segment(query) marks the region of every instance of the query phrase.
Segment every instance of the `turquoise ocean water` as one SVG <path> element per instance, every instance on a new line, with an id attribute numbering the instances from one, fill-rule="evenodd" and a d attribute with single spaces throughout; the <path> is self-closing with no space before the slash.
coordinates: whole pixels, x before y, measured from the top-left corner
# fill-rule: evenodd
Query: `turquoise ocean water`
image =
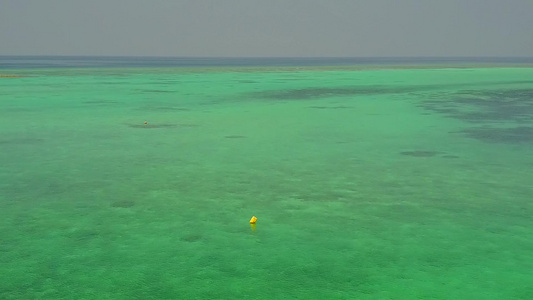
<path id="1" fill-rule="evenodd" d="M 111 58 L 5 58 L 0 58 L 0 75 L 16 75 L 21 77 L 0 77 L 0 299 L 499 299 L 533 299 L 533 63 L 524 61 L 326 60 L 186 60 L 140 60 Z M 256 226 L 248 224 L 254 214 L 258 219 Z"/>

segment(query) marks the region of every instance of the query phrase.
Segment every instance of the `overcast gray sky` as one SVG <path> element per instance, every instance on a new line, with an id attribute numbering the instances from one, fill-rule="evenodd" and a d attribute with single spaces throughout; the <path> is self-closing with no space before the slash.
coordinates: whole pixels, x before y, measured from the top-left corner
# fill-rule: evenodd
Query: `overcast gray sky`
<path id="1" fill-rule="evenodd" d="M 170 56 L 303 56 L 307 57 L 332 56 L 533 56 L 533 0 L 296 0 L 64 0 L 0 0 L 0 55 L 127 55 Z"/>

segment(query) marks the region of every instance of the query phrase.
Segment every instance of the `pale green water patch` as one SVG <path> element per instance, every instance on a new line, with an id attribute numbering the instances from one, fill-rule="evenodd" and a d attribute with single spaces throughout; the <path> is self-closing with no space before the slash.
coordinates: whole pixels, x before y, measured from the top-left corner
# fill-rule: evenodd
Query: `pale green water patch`
<path id="1" fill-rule="evenodd" d="M 250 297 L 261 299 L 451 299 L 529 299 L 532 266 L 531 171 L 533 161 L 528 128 L 533 126 L 527 112 L 530 69 L 484 69 L 333 71 L 329 70 L 249 71 L 113 70 L 49 71 L 49 75 L 1 80 L 0 119 L 0 266 L 0 298 L 25 299 L 83 298 L 88 299 L 228 299 Z M 247 222 L 253 214 L 260 218 L 254 231 Z M 456 111 L 438 111 L 450 104 Z M 464 117 L 477 112 L 479 119 Z"/>

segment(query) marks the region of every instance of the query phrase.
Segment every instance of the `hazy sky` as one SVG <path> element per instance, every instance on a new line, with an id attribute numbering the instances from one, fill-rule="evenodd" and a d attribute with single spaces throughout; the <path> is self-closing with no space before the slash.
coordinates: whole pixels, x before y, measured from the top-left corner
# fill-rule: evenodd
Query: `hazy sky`
<path id="1" fill-rule="evenodd" d="M 533 0 L 295 0 L 0 0 L 0 55 L 139 55 L 162 56 L 533 56 Z"/>

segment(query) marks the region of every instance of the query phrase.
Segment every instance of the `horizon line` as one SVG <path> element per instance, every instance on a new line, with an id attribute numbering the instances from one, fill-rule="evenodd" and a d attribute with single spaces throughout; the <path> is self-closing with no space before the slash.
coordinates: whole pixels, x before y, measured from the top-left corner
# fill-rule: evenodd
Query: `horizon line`
<path id="1" fill-rule="evenodd" d="M 422 58 L 426 59 L 437 58 L 533 58 L 533 56 L 488 56 L 481 55 L 479 56 L 191 56 L 183 55 L 185 56 L 161 55 L 102 55 L 70 54 L 67 55 L 63 54 L 0 54 L 0 57 L 107 57 L 112 58 L 116 57 L 147 58 L 183 58 L 206 59 L 219 59 L 223 58 L 230 59 L 241 59 L 245 58 L 266 59 L 274 59 L 276 58 L 281 59 L 285 58 L 296 59 L 336 59 L 359 58 L 372 58 L 376 59 L 383 58 Z"/>

